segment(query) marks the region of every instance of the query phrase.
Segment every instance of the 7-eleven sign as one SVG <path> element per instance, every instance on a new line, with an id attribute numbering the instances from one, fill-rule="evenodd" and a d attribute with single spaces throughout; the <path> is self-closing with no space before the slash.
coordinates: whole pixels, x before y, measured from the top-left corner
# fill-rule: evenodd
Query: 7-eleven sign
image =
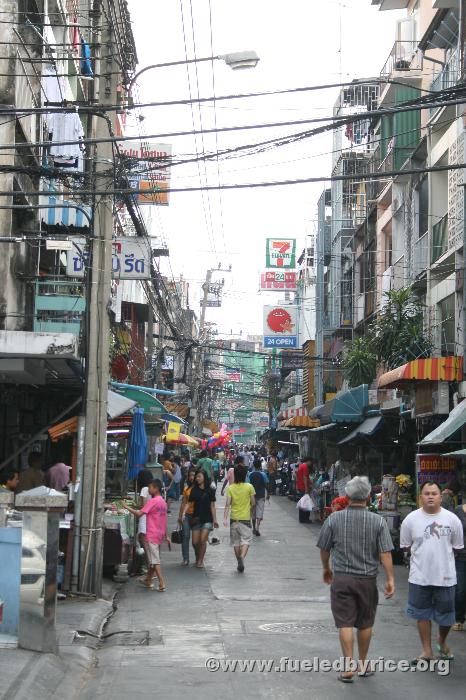
<path id="1" fill-rule="evenodd" d="M 283 269 L 288 268 L 295 268 L 296 264 L 296 239 L 284 239 L 270 238 L 266 240 L 266 268 L 279 268 Z"/>

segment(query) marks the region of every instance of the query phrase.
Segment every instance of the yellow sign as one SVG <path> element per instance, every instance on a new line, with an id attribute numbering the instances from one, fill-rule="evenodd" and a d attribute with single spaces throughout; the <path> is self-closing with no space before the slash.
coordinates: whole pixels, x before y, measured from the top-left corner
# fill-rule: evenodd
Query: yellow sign
<path id="1" fill-rule="evenodd" d="M 168 423 L 167 434 L 167 441 L 174 441 L 172 442 L 178 441 L 180 434 L 181 428 L 181 424 L 179 423 L 174 422 L 170 422 Z"/>

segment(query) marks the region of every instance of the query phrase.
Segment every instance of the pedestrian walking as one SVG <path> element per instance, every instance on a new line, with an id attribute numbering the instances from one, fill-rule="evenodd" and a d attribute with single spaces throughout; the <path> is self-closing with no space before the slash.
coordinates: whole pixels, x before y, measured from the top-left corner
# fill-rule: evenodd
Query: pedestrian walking
<path id="1" fill-rule="evenodd" d="M 357 636 L 359 656 L 359 675 L 365 677 L 374 673 L 367 665 L 367 659 L 378 602 L 377 579 L 379 560 L 384 568 L 386 579 L 384 594 L 386 598 L 392 597 L 395 591 L 392 558 L 393 546 L 387 522 L 379 515 L 367 510 L 367 503 L 372 489 L 367 477 L 355 477 L 346 484 L 346 493 L 350 503 L 345 510 L 332 513 L 324 522 L 316 545 L 320 548 L 324 582 L 331 585 L 331 607 L 336 626 L 339 630 L 340 643 L 346 666 L 337 678 L 344 683 L 352 683 L 356 670 L 353 659 L 354 636 L 352 628 L 357 628 Z"/>
<path id="2" fill-rule="evenodd" d="M 148 469 L 142 469 L 137 476 L 137 492 L 139 495 L 139 506 L 141 510 L 151 498 L 149 491 L 149 485 L 153 480 L 153 473 Z M 138 541 L 141 548 L 144 552 L 144 555 L 146 567 L 146 580 L 147 578 L 147 572 L 150 567 L 150 562 L 149 549 L 147 543 L 147 517 L 144 513 L 138 520 Z"/>
<path id="3" fill-rule="evenodd" d="M 160 560 L 160 546 L 167 537 L 167 504 L 161 495 L 162 489 L 162 482 L 158 479 L 151 481 L 148 487 L 149 494 L 152 498 L 140 509 L 135 509 L 127 505 L 123 502 L 124 507 L 139 519 L 144 515 L 147 515 L 146 532 L 149 566 L 145 583 L 146 587 L 150 590 L 154 590 L 153 582 L 154 574 L 158 580 L 157 592 L 164 592 L 166 587 L 162 572 Z"/>
<path id="4" fill-rule="evenodd" d="M 441 507 L 442 495 L 440 486 L 435 481 L 427 481 L 422 485 L 420 495 L 421 507 L 407 515 L 401 526 L 399 547 L 410 550 L 409 589 L 406 612 L 409 617 L 416 620 L 422 647 L 421 655 L 412 661 L 414 665 L 421 659 L 434 659 L 432 644 L 432 621 L 437 622 L 439 629 L 436 647 L 440 658 L 450 660 L 454 658 L 452 653 L 446 642 L 448 634 L 455 621 L 455 589 L 457 581 L 455 562 L 455 551 L 463 549 L 463 526 L 457 515 Z"/>
<path id="5" fill-rule="evenodd" d="M 183 512 L 183 518 L 185 520 L 189 504 L 194 503 L 191 519 L 192 543 L 196 556 L 196 568 L 203 568 L 209 533 L 215 528 L 219 528 L 217 520 L 215 503 L 216 499 L 215 490 L 210 487 L 210 478 L 204 470 L 201 470 L 196 473 L 194 485 L 188 497 L 188 502 L 185 506 Z"/>
<path id="6" fill-rule="evenodd" d="M 237 560 L 237 569 L 239 573 L 244 573 L 244 560 L 248 552 L 252 537 L 252 529 L 251 516 L 255 503 L 255 490 L 251 483 L 246 483 L 246 479 L 248 470 L 245 465 L 240 464 L 235 467 L 235 483 L 227 487 L 227 498 L 224 511 L 224 524 L 227 528 L 229 514 L 231 509 L 230 530 L 230 542 L 234 549 Z"/>
<path id="7" fill-rule="evenodd" d="M 277 453 L 273 452 L 272 453 L 269 459 L 267 469 L 269 482 L 268 489 L 269 496 L 271 495 L 275 495 L 276 489 L 276 480 L 278 469 L 278 462 Z"/>
<path id="8" fill-rule="evenodd" d="M 212 465 L 213 461 L 208 455 L 207 451 L 204 450 L 200 453 L 198 461 L 197 466 L 199 470 L 204 470 L 207 474 L 209 478 L 209 482 L 211 482 L 213 477 L 213 467 Z"/>
<path id="9" fill-rule="evenodd" d="M 309 495 L 311 483 L 310 480 L 310 475 L 311 461 L 306 461 L 299 464 L 296 473 L 296 489 L 297 495 L 300 498 L 307 493 Z"/>
<path id="10" fill-rule="evenodd" d="M 244 456 L 237 456 L 235 459 L 234 466 L 231 466 L 228 470 L 224 481 L 222 485 L 221 495 L 223 496 L 226 489 L 228 485 L 231 485 L 235 483 L 235 466 L 245 466 L 244 461 Z"/>
<path id="11" fill-rule="evenodd" d="M 182 496 L 178 520 L 178 522 L 182 528 L 182 563 L 185 567 L 189 565 L 189 556 L 191 532 L 191 518 L 194 507 L 194 503 L 189 501 L 189 497 L 195 481 L 196 470 L 191 467 L 188 472 L 185 485 Z M 183 514 L 187 505 L 186 514 L 183 519 Z"/>
<path id="12" fill-rule="evenodd" d="M 267 493 L 268 477 L 262 470 L 262 464 L 260 458 L 256 458 L 253 465 L 253 471 L 248 476 L 248 481 L 254 487 L 255 493 L 255 502 L 252 514 L 253 530 L 253 534 L 257 536 L 261 536 L 260 528 L 264 515 L 265 501 Z"/>
<path id="13" fill-rule="evenodd" d="M 455 624 L 452 629 L 455 631 L 464 631 L 464 625 L 466 617 L 466 548 L 456 552 L 455 564 L 456 568 L 457 582 L 455 596 Z M 455 513 L 462 523 L 464 542 L 466 546 L 466 502 L 456 508 Z"/>

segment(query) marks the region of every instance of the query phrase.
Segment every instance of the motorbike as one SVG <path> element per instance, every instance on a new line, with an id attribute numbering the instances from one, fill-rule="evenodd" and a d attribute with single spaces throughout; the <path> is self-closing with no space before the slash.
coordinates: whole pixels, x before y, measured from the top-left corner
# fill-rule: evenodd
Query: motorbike
<path id="1" fill-rule="evenodd" d="M 284 496 L 288 495 L 289 491 L 290 491 L 291 481 L 290 467 L 289 467 L 288 463 L 284 463 L 282 467 L 278 471 L 277 478 L 275 479 L 275 483 L 278 490 L 279 495 Z"/>

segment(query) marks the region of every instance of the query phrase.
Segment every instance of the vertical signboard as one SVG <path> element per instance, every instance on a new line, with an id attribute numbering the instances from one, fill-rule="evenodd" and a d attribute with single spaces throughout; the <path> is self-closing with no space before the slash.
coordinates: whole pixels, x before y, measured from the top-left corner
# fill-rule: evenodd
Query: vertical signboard
<path id="1" fill-rule="evenodd" d="M 266 241 L 266 268 L 293 269 L 296 267 L 296 239 L 274 238 L 268 238 Z"/>
<path id="2" fill-rule="evenodd" d="M 263 323 L 264 333 L 263 344 L 265 348 L 297 348 L 297 312 L 295 307 L 275 306 L 264 306 L 263 315 Z"/>

